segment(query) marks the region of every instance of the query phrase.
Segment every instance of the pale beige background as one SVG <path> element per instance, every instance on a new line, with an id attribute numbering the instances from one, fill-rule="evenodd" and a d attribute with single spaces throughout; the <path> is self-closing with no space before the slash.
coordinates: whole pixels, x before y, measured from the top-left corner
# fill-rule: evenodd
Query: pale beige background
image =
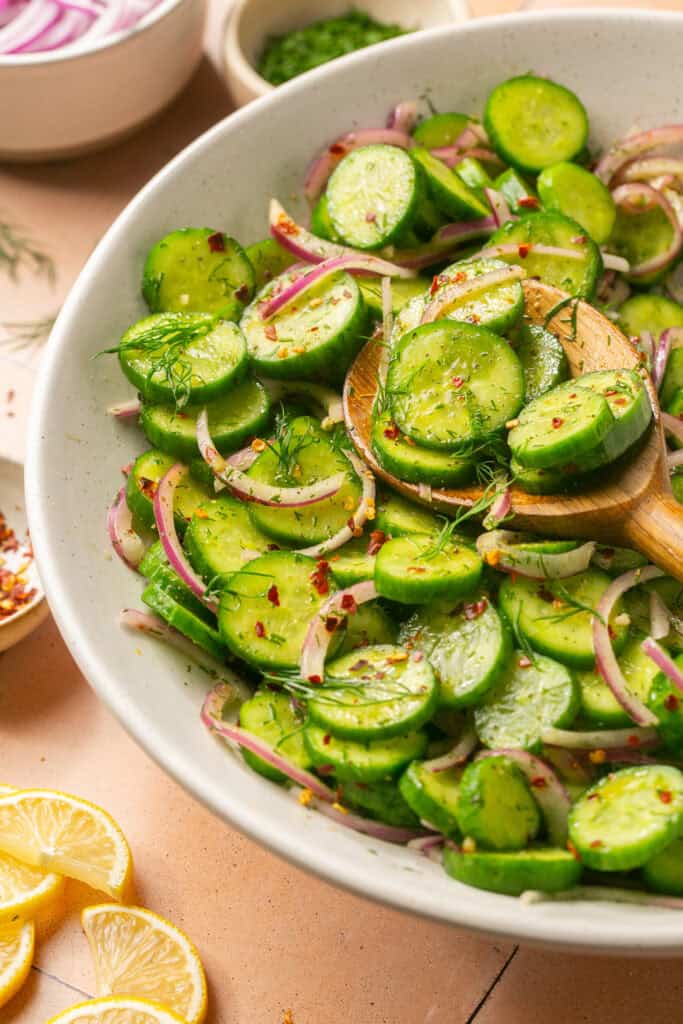
<path id="1" fill-rule="evenodd" d="M 0 658 L 0 781 L 68 789 L 103 804 L 118 818 L 130 838 L 137 864 L 141 899 L 185 928 L 199 945 L 211 982 L 210 1024 L 280 1024 L 289 1008 L 295 1024 L 487 1024 L 671 1024 L 683 1020 L 683 964 L 677 961 L 641 962 L 549 954 L 473 936 L 403 916 L 336 890 L 297 871 L 218 822 L 161 773 L 100 704 L 74 666 L 51 620 L 33 637 Z M 58 275 L 54 289 L 26 272 L 15 286 L 0 275 L 0 454 L 21 457 L 30 395 L 41 347 L 13 347 L 7 323 L 39 320 L 52 316 L 100 234 L 138 188 L 180 148 L 232 109 L 220 79 L 208 58 L 182 97 L 145 133 L 103 154 L 55 165 L 0 167 L 0 219 L 24 226 L 56 260 Z M 92 992 L 93 980 L 76 910 L 93 896 L 73 888 L 71 911 L 63 927 L 39 949 L 36 966 L 24 991 L 0 1012 L 0 1024 L 43 1024 L 50 1016 Z M 473 0 L 478 15 L 519 9 L 517 0 Z M 224 10 L 215 3 L 209 25 L 208 50 L 215 55 Z M 553 0 L 524 6 L 570 6 Z M 674 1 L 649 6 L 676 7 Z"/>

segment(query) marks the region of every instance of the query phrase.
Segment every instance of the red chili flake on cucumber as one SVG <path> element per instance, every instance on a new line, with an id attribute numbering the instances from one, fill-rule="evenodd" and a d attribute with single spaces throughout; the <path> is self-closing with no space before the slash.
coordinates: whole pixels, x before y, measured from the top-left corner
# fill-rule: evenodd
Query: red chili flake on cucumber
<path id="1" fill-rule="evenodd" d="M 373 556 L 377 554 L 383 545 L 388 539 L 383 530 L 375 530 L 370 533 L 370 542 L 367 549 L 367 553 L 369 556 Z"/>
<path id="2" fill-rule="evenodd" d="M 678 698 L 673 694 L 669 694 L 665 699 L 664 704 L 666 709 L 670 711 L 676 711 L 679 707 L 680 702 Z"/>
<path id="3" fill-rule="evenodd" d="M 343 156 L 347 151 L 346 146 L 341 143 L 337 142 L 332 144 L 329 148 L 330 153 L 336 156 Z"/>
<path id="4" fill-rule="evenodd" d="M 457 377 L 452 378 L 452 382 L 455 388 L 461 388 L 464 382 L 463 378 L 459 376 L 455 376 Z"/>
<path id="5" fill-rule="evenodd" d="M 266 637 L 266 630 L 264 624 L 260 621 L 256 621 L 254 626 L 254 630 L 257 637 L 262 638 Z"/>
<path id="6" fill-rule="evenodd" d="M 316 569 L 310 574 L 310 580 L 314 588 L 321 595 L 326 595 L 329 591 L 329 582 L 328 578 L 329 562 L 322 560 L 317 563 Z"/>
<path id="7" fill-rule="evenodd" d="M 326 631 L 330 633 L 334 633 L 341 623 L 341 619 L 336 616 L 330 615 L 325 618 L 325 627 Z"/>
<path id="8" fill-rule="evenodd" d="M 673 796 L 671 791 L 665 790 L 658 790 L 657 794 L 662 803 L 668 804 L 672 802 Z"/>
<path id="9" fill-rule="evenodd" d="M 352 594 L 345 594 L 342 598 L 341 605 L 342 609 L 350 614 L 354 614 L 357 610 L 358 607 L 355 599 Z"/>
<path id="10" fill-rule="evenodd" d="M 479 601 L 471 603 L 466 603 L 463 607 L 463 614 L 466 620 L 471 621 L 479 617 L 486 609 L 488 605 L 488 601 L 486 597 L 482 597 Z"/>
<path id="11" fill-rule="evenodd" d="M 518 660 L 518 667 L 523 668 L 527 668 L 531 666 L 532 662 L 530 658 L 526 655 L 522 655 Z"/>
<path id="12" fill-rule="evenodd" d="M 564 424 L 564 419 L 560 417 L 553 417 L 552 421 L 552 425 L 553 429 L 558 429 Z"/>
<path id="13" fill-rule="evenodd" d="M 531 782 L 531 786 L 535 788 L 541 789 L 547 787 L 547 780 L 542 776 L 536 776 L 530 780 Z"/>
<path id="14" fill-rule="evenodd" d="M 207 242 L 211 252 L 224 252 L 226 248 L 224 234 L 217 232 L 207 237 Z"/>
<path id="15" fill-rule="evenodd" d="M 267 592 L 267 599 L 276 607 L 280 607 L 280 601 L 278 587 L 274 584 L 270 586 Z"/>
<path id="16" fill-rule="evenodd" d="M 276 328 L 273 324 L 268 324 L 264 329 L 264 333 L 267 338 L 272 341 L 278 341 L 278 336 Z"/>
<path id="17" fill-rule="evenodd" d="M 314 674 L 308 676 L 308 682 L 314 685 L 319 685 L 322 683 L 322 679 L 318 674 Z"/>
<path id="18" fill-rule="evenodd" d="M 400 436 L 400 432 L 398 426 L 392 422 L 389 426 L 384 429 L 384 436 L 391 440 L 396 440 Z"/>
<path id="19" fill-rule="evenodd" d="M 522 196 L 518 201 L 518 206 L 524 209 L 538 209 L 540 206 L 540 202 L 536 197 L 532 196 Z"/>
<path id="20" fill-rule="evenodd" d="M 531 250 L 531 243 L 521 243 L 518 247 L 518 253 L 519 257 L 523 259 L 527 257 Z"/>
<path id="21" fill-rule="evenodd" d="M 323 738 L 323 744 L 328 746 L 331 741 L 331 734 L 325 734 Z"/>

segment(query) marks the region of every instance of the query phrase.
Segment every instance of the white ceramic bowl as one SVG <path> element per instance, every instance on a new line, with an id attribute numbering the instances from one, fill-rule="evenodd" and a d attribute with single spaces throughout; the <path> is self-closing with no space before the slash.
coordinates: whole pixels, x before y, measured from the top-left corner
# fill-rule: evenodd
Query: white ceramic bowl
<path id="1" fill-rule="evenodd" d="M 162 0 L 134 29 L 68 50 L 0 57 L 0 160 L 29 161 L 66 158 L 97 149 L 129 134 L 164 108 L 188 81 L 202 57 L 206 0 Z"/>
<path id="2" fill-rule="evenodd" d="M 139 604 L 140 581 L 109 553 L 104 514 L 121 478 L 121 466 L 145 446 L 135 426 L 111 423 L 105 408 L 131 394 L 113 357 L 91 358 L 144 312 L 139 286 L 144 251 L 162 234 L 179 225 L 214 223 L 247 242 L 266 235 L 268 197 L 278 195 L 288 204 L 313 153 L 345 130 L 380 123 L 393 102 L 426 92 L 439 109 L 481 110 L 486 93 L 504 77 L 532 69 L 577 89 L 591 113 L 593 143 L 604 145 L 638 121 L 644 127 L 683 119 L 683 69 L 679 55 L 683 16 L 645 12 L 583 12 L 488 18 L 460 27 L 407 36 L 374 52 L 357 53 L 310 74 L 239 111 L 200 138 L 151 181 L 120 216 L 91 257 L 60 314 L 43 363 L 31 418 L 27 472 L 30 524 L 50 604 L 65 639 L 84 674 L 137 740 L 170 774 L 221 817 L 280 854 L 338 884 L 403 909 L 473 929 L 549 945 L 646 955 L 683 953 L 683 915 L 649 908 L 580 903 L 522 906 L 517 900 L 455 884 L 438 866 L 406 850 L 363 838 L 298 805 L 281 789 L 247 769 L 199 724 L 198 709 L 207 684 L 200 672 L 189 685 L 185 660 L 153 641 L 127 635 L 116 624 L 121 607 Z"/>
<path id="3" fill-rule="evenodd" d="M 259 74 L 255 69 L 267 39 L 307 25 L 312 22 L 347 14 L 349 9 L 348 0 L 289 0 L 285 3 L 276 3 L 271 0 L 235 0 L 227 24 L 223 49 L 225 76 L 235 103 L 240 106 L 272 91 L 274 87 Z M 363 0 L 362 10 L 381 22 L 399 24 L 405 28 L 415 30 L 449 24 L 467 17 L 467 0 Z"/>

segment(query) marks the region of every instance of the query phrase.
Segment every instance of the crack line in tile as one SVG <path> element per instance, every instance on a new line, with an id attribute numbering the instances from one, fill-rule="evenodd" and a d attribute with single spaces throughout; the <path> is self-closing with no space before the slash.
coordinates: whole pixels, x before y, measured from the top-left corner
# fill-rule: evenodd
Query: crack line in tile
<path id="1" fill-rule="evenodd" d="M 516 945 L 509 956 L 504 963 L 486 991 L 470 1015 L 465 1022 L 465 1024 L 473 1024 L 482 1009 L 493 991 L 498 984 L 520 948 Z"/>
<path id="2" fill-rule="evenodd" d="M 44 969 L 34 964 L 32 967 L 33 970 L 42 975 L 77 993 L 87 999 L 93 999 L 92 995 L 64 981 L 57 976 L 50 973 Z"/>

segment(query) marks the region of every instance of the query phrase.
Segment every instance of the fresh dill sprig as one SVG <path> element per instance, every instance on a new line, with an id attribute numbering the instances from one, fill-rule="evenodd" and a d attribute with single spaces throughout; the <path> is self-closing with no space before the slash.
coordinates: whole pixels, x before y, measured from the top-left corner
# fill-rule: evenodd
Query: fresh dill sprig
<path id="1" fill-rule="evenodd" d="M 18 226 L 8 222 L 0 221 L 0 269 L 6 273 L 12 281 L 18 281 L 22 271 L 30 272 L 35 276 L 44 278 L 53 286 L 57 277 L 54 262 L 50 256 L 39 248 L 35 242 Z"/>
<path id="2" fill-rule="evenodd" d="M 561 582 L 556 580 L 550 586 L 551 593 L 566 606 L 566 610 L 558 609 L 556 613 L 545 616 L 539 616 L 539 621 L 547 621 L 558 624 L 566 621 L 581 613 L 586 613 L 591 617 L 595 617 L 603 626 L 607 625 L 602 617 L 595 608 L 582 602 L 573 596 Z"/>
<path id="3" fill-rule="evenodd" d="M 309 430 L 294 430 L 292 414 L 281 404 L 276 417 L 275 442 L 265 441 L 266 445 L 276 458 L 275 480 L 282 485 L 295 485 L 300 482 L 296 475 L 297 466 L 299 466 L 299 457 L 302 451 L 315 443 L 316 439 Z"/>
<path id="4" fill-rule="evenodd" d="M 570 331 L 569 340 L 575 343 L 577 335 L 577 319 L 581 299 L 577 296 L 566 296 L 552 307 L 545 316 L 543 324 L 544 329 L 548 329 L 550 322 L 564 309 L 571 305 L 571 310 L 569 318 L 565 318 L 561 322 L 570 325 Z"/>

